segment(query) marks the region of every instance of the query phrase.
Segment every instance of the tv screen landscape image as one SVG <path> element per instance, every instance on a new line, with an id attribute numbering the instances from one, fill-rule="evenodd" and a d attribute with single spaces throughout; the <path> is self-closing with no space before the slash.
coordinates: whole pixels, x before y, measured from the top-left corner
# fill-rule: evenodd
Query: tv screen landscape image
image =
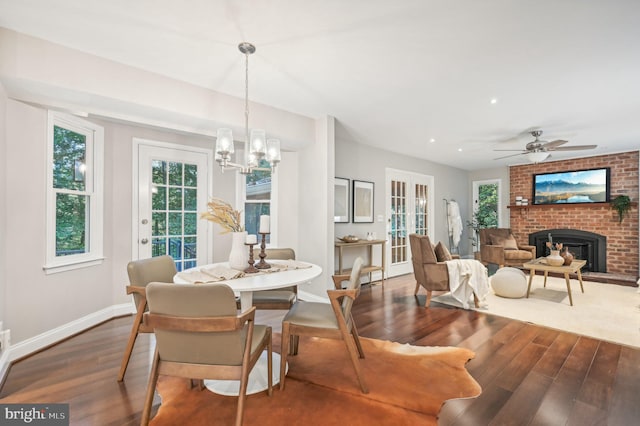
<path id="1" fill-rule="evenodd" d="M 601 203 L 609 201 L 610 187 L 610 168 L 600 168 L 598 169 L 582 170 L 539 174 L 533 175 L 533 204 L 537 205 L 567 203 L 565 204 L 588 203 Z"/>

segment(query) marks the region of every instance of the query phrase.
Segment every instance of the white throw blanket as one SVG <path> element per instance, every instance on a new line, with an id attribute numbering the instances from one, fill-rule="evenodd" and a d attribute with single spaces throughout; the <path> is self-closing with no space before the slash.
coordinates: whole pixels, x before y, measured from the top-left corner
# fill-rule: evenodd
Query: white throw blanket
<path id="1" fill-rule="evenodd" d="M 447 266 L 449 275 L 449 283 L 452 296 L 461 303 L 464 309 L 468 309 L 470 301 L 475 293 L 481 305 L 486 305 L 486 298 L 489 292 L 488 269 L 480 262 L 473 259 L 453 259 L 445 262 Z"/>
<path id="2" fill-rule="evenodd" d="M 452 237 L 453 247 L 458 247 L 460 240 L 463 228 L 462 222 L 460 214 L 459 207 L 457 202 L 452 200 L 453 201 L 448 202 L 447 209 L 448 220 L 449 228 L 449 235 Z"/>

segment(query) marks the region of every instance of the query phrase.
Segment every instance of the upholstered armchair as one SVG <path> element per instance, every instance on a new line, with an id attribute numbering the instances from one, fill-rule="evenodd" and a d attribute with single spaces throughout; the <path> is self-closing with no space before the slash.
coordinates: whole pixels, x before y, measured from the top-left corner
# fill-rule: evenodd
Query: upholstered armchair
<path id="1" fill-rule="evenodd" d="M 424 307 L 429 308 L 432 295 L 432 291 L 449 291 L 449 274 L 445 260 L 449 260 L 459 257 L 450 255 L 447 249 L 441 244 L 437 245 L 440 253 L 440 262 L 437 257 L 435 245 L 434 247 L 427 235 L 410 234 L 409 237 L 412 256 L 412 261 L 416 283 L 415 294 L 416 296 L 421 285 L 427 292 L 427 299 Z"/>
<path id="2" fill-rule="evenodd" d="M 496 264 L 501 268 L 505 266 L 522 266 L 523 264 L 536 258 L 536 246 L 520 244 L 516 241 L 509 228 L 486 228 L 479 231 L 480 239 L 480 248 L 481 260 L 484 265 L 491 263 Z"/>

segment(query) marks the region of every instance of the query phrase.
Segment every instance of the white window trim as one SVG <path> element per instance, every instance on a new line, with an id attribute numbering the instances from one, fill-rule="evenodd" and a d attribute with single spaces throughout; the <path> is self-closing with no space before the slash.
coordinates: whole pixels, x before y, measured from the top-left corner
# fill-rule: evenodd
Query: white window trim
<path id="1" fill-rule="evenodd" d="M 101 264 L 104 260 L 103 251 L 103 215 L 104 195 L 103 187 L 104 177 L 104 129 L 98 125 L 71 115 L 49 110 L 47 128 L 47 174 L 46 233 L 46 257 L 43 269 L 47 275 Z M 87 165 L 90 160 L 93 166 L 88 168 L 87 178 L 92 180 L 93 189 L 90 199 L 89 207 L 90 211 L 89 226 L 89 247 L 87 253 L 65 256 L 55 256 L 56 234 L 56 192 L 53 188 L 53 160 L 54 129 L 55 125 L 88 134 L 87 143 Z"/>

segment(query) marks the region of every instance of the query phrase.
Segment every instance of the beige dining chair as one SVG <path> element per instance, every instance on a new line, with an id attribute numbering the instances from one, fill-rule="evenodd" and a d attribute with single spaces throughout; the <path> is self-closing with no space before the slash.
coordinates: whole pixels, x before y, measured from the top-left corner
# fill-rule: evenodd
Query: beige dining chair
<path id="1" fill-rule="evenodd" d="M 127 266 L 127 271 L 130 283 L 126 288 L 127 294 L 133 294 L 136 310 L 130 334 L 121 363 L 120 369 L 117 379 L 120 383 L 124 378 L 135 342 L 139 333 L 149 333 L 153 330 L 146 329 L 142 321 L 143 315 L 147 308 L 146 287 L 149 283 L 154 281 L 161 282 L 172 283 L 174 275 L 177 273 L 174 260 L 170 255 L 148 258 L 129 262 Z"/>
<path id="2" fill-rule="evenodd" d="M 149 310 L 144 316 L 144 325 L 156 334 L 156 347 L 143 409 L 141 425 L 148 424 L 155 390 L 159 375 L 164 375 L 199 380 L 212 379 L 241 381 L 236 413 L 236 425 L 242 425 L 249 374 L 266 348 L 268 357 L 268 395 L 272 396 L 272 329 L 268 326 L 254 324 L 255 306 L 242 314 L 237 313 L 234 291 L 227 285 L 219 283 L 174 285 L 163 283 L 151 283 L 146 287 Z"/>
<path id="3" fill-rule="evenodd" d="M 285 316 L 282 323 L 280 379 L 280 389 L 284 389 L 287 357 L 298 354 L 299 336 L 312 336 L 325 338 L 342 339 L 345 344 L 363 393 L 368 393 L 368 387 L 365 381 L 359 359 L 365 357 L 351 312 L 353 303 L 360 293 L 360 277 L 363 261 L 359 256 L 354 262 L 347 287 L 342 290 L 341 285 L 347 276 L 333 276 L 335 290 L 326 290 L 331 304 L 301 301 L 297 301 Z"/>
<path id="4" fill-rule="evenodd" d="M 253 305 L 258 309 L 290 309 L 297 298 L 297 286 L 291 286 L 278 289 L 257 291 L 253 293 Z M 290 248 L 266 248 L 265 251 L 266 256 L 265 261 L 272 259 L 279 260 L 295 260 L 295 251 Z M 260 248 L 254 248 L 254 259 L 259 260 L 258 256 L 260 252 Z M 239 301 L 238 306 L 239 309 Z"/>

